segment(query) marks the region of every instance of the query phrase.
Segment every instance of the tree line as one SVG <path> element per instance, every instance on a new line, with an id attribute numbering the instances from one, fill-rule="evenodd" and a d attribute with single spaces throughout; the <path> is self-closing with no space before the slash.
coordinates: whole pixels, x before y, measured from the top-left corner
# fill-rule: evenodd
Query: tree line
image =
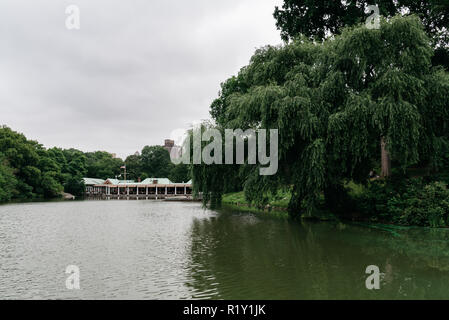
<path id="1" fill-rule="evenodd" d="M 109 178 L 116 178 L 123 179 L 123 171 L 122 166 L 126 165 L 129 169 L 129 179 L 143 179 L 147 177 L 166 177 L 175 182 L 186 182 L 190 179 L 187 165 L 180 165 L 176 166 L 171 163 L 168 151 L 160 146 L 145 146 L 140 154 L 128 156 L 125 160 L 115 157 L 110 153 L 104 151 L 86 152 L 75 149 L 62 149 L 57 147 L 46 149 L 36 141 L 27 139 L 23 134 L 14 131 L 6 126 L 1 126 L 0 131 L 0 202 L 5 202 L 13 200 L 25 200 L 39 198 L 58 198 L 64 192 L 79 196 L 83 194 L 85 187 L 82 178 L 87 177 L 104 179 Z"/>

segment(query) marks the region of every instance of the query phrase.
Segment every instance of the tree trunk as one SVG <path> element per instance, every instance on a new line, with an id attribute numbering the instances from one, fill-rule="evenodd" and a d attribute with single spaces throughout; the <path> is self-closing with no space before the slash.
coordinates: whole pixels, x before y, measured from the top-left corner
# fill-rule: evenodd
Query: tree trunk
<path id="1" fill-rule="evenodd" d="M 383 136 L 381 139 L 381 177 L 385 178 L 390 176 L 391 174 L 391 160 L 390 155 L 387 149 L 386 148 L 386 144 L 385 139 Z"/>

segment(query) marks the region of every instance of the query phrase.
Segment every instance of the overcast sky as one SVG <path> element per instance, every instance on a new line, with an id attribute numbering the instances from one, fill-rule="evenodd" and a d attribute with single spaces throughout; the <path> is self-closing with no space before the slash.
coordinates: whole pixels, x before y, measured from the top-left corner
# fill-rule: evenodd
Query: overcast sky
<path id="1" fill-rule="evenodd" d="M 89 0 L 0 0 L 0 122 L 49 147 L 77 148 L 84 151 L 105 150 L 123 157 L 136 151 L 147 145 L 162 144 L 175 128 L 185 128 L 199 120 L 209 118 L 209 105 L 217 95 L 221 83 L 247 64 L 255 49 L 267 44 L 278 45 L 281 40 L 272 15 L 275 5 L 281 5 L 281 0 Z M 65 23 L 67 16 L 65 9 L 70 3 L 80 7 L 80 30 L 68 30 Z"/>

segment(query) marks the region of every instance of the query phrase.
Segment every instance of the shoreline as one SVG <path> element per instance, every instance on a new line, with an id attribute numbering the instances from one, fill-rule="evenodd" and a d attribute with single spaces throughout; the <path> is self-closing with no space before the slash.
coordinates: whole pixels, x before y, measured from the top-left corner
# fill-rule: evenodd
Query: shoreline
<path id="1" fill-rule="evenodd" d="M 388 221 L 371 221 L 368 219 L 361 219 L 354 215 L 350 216 L 340 217 L 334 215 L 330 216 L 320 216 L 307 217 L 299 216 L 298 221 L 304 220 L 308 221 L 327 222 L 343 222 L 358 225 L 364 225 L 365 227 L 378 228 L 381 226 L 399 228 L 413 228 L 437 230 L 447 230 L 449 227 L 439 227 L 435 228 L 427 226 L 413 225 L 404 225 L 398 224 Z M 268 205 L 264 208 L 259 208 L 252 206 L 247 203 L 231 202 L 222 202 L 222 208 L 257 214 L 263 214 L 275 218 L 285 218 L 290 219 L 288 212 L 286 207 L 270 206 Z"/>
<path id="2" fill-rule="evenodd" d="M 371 221 L 368 219 L 362 219 L 355 215 L 340 217 L 331 214 L 331 215 L 316 216 L 310 217 L 299 216 L 298 221 L 304 220 L 306 221 L 329 222 L 342 222 L 365 225 L 367 227 L 377 228 L 377 226 L 385 226 L 399 228 L 410 228 L 431 229 L 435 230 L 440 229 L 445 230 L 449 229 L 449 227 L 439 227 L 435 228 L 427 226 L 413 225 L 404 225 L 398 224 L 388 221 Z M 231 201 L 222 201 L 222 205 L 220 209 L 229 210 L 235 210 L 248 213 L 261 214 L 269 217 L 276 218 L 290 219 L 287 209 L 287 207 L 269 205 L 269 204 L 262 208 L 253 206 L 247 203 Z M 74 199 L 61 197 L 49 199 L 42 198 L 26 199 L 27 200 L 17 199 L 11 201 L 0 203 L 0 206 L 36 203 L 59 202 L 74 201 L 105 200 L 139 200 L 134 198 L 123 199 L 111 198 L 112 199 L 100 198 L 78 197 Z M 174 198 L 160 199 L 149 198 L 140 200 L 158 200 L 166 202 L 201 202 L 201 200 L 185 199 L 172 199 Z"/>

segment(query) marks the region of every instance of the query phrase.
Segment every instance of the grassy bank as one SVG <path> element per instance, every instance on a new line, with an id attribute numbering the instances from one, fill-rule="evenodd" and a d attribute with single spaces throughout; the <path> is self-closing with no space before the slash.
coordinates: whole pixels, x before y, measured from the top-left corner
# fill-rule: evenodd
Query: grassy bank
<path id="1" fill-rule="evenodd" d="M 246 212 L 271 214 L 271 216 L 282 217 L 288 217 L 288 205 L 290 201 L 291 197 L 291 192 L 283 190 L 282 192 L 281 190 L 274 196 L 269 196 L 267 200 L 267 204 L 264 206 L 257 206 L 251 203 L 246 199 L 243 191 L 239 192 L 230 193 L 223 195 L 222 204 L 224 207 Z M 326 221 L 331 220 L 335 220 L 335 216 L 326 211 L 321 211 L 316 213 L 316 215 L 312 217 L 307 217 L 303 216 L 303 218 L 309 218 L 321 220 Z"/>
<path id="2" fill-rule="evenodd" d="M 239 192 L 224 194 L 222 200 L 222 205 L 226 208 L 247 212 L 256 213 L 268 213 L 272 216 L 286 218 L 288 217 L 287 208 L 291 197 L 290 193 L 285 193 L 279 192 L 278 197 L 271 197 L 268 202 L 266 206 L 255 206 L 248 202 L 246 199 L 243 191 Z"/>
<path id="3" fill-rule="evenodd" d="M 283 191 L 279 191 L 277 195 L 269 198 L 266 207 L 259 207 L 259 209 L 266 210 L 270 208 L 273 210 L 286 211 L 291 197 L 291 193 Z M 244 206 L 252 206 L 246 199 L 243 191 L 240 192 L 230 193 L 224 195 L 222 201 L 223 204 L 231 205 Z"/>

